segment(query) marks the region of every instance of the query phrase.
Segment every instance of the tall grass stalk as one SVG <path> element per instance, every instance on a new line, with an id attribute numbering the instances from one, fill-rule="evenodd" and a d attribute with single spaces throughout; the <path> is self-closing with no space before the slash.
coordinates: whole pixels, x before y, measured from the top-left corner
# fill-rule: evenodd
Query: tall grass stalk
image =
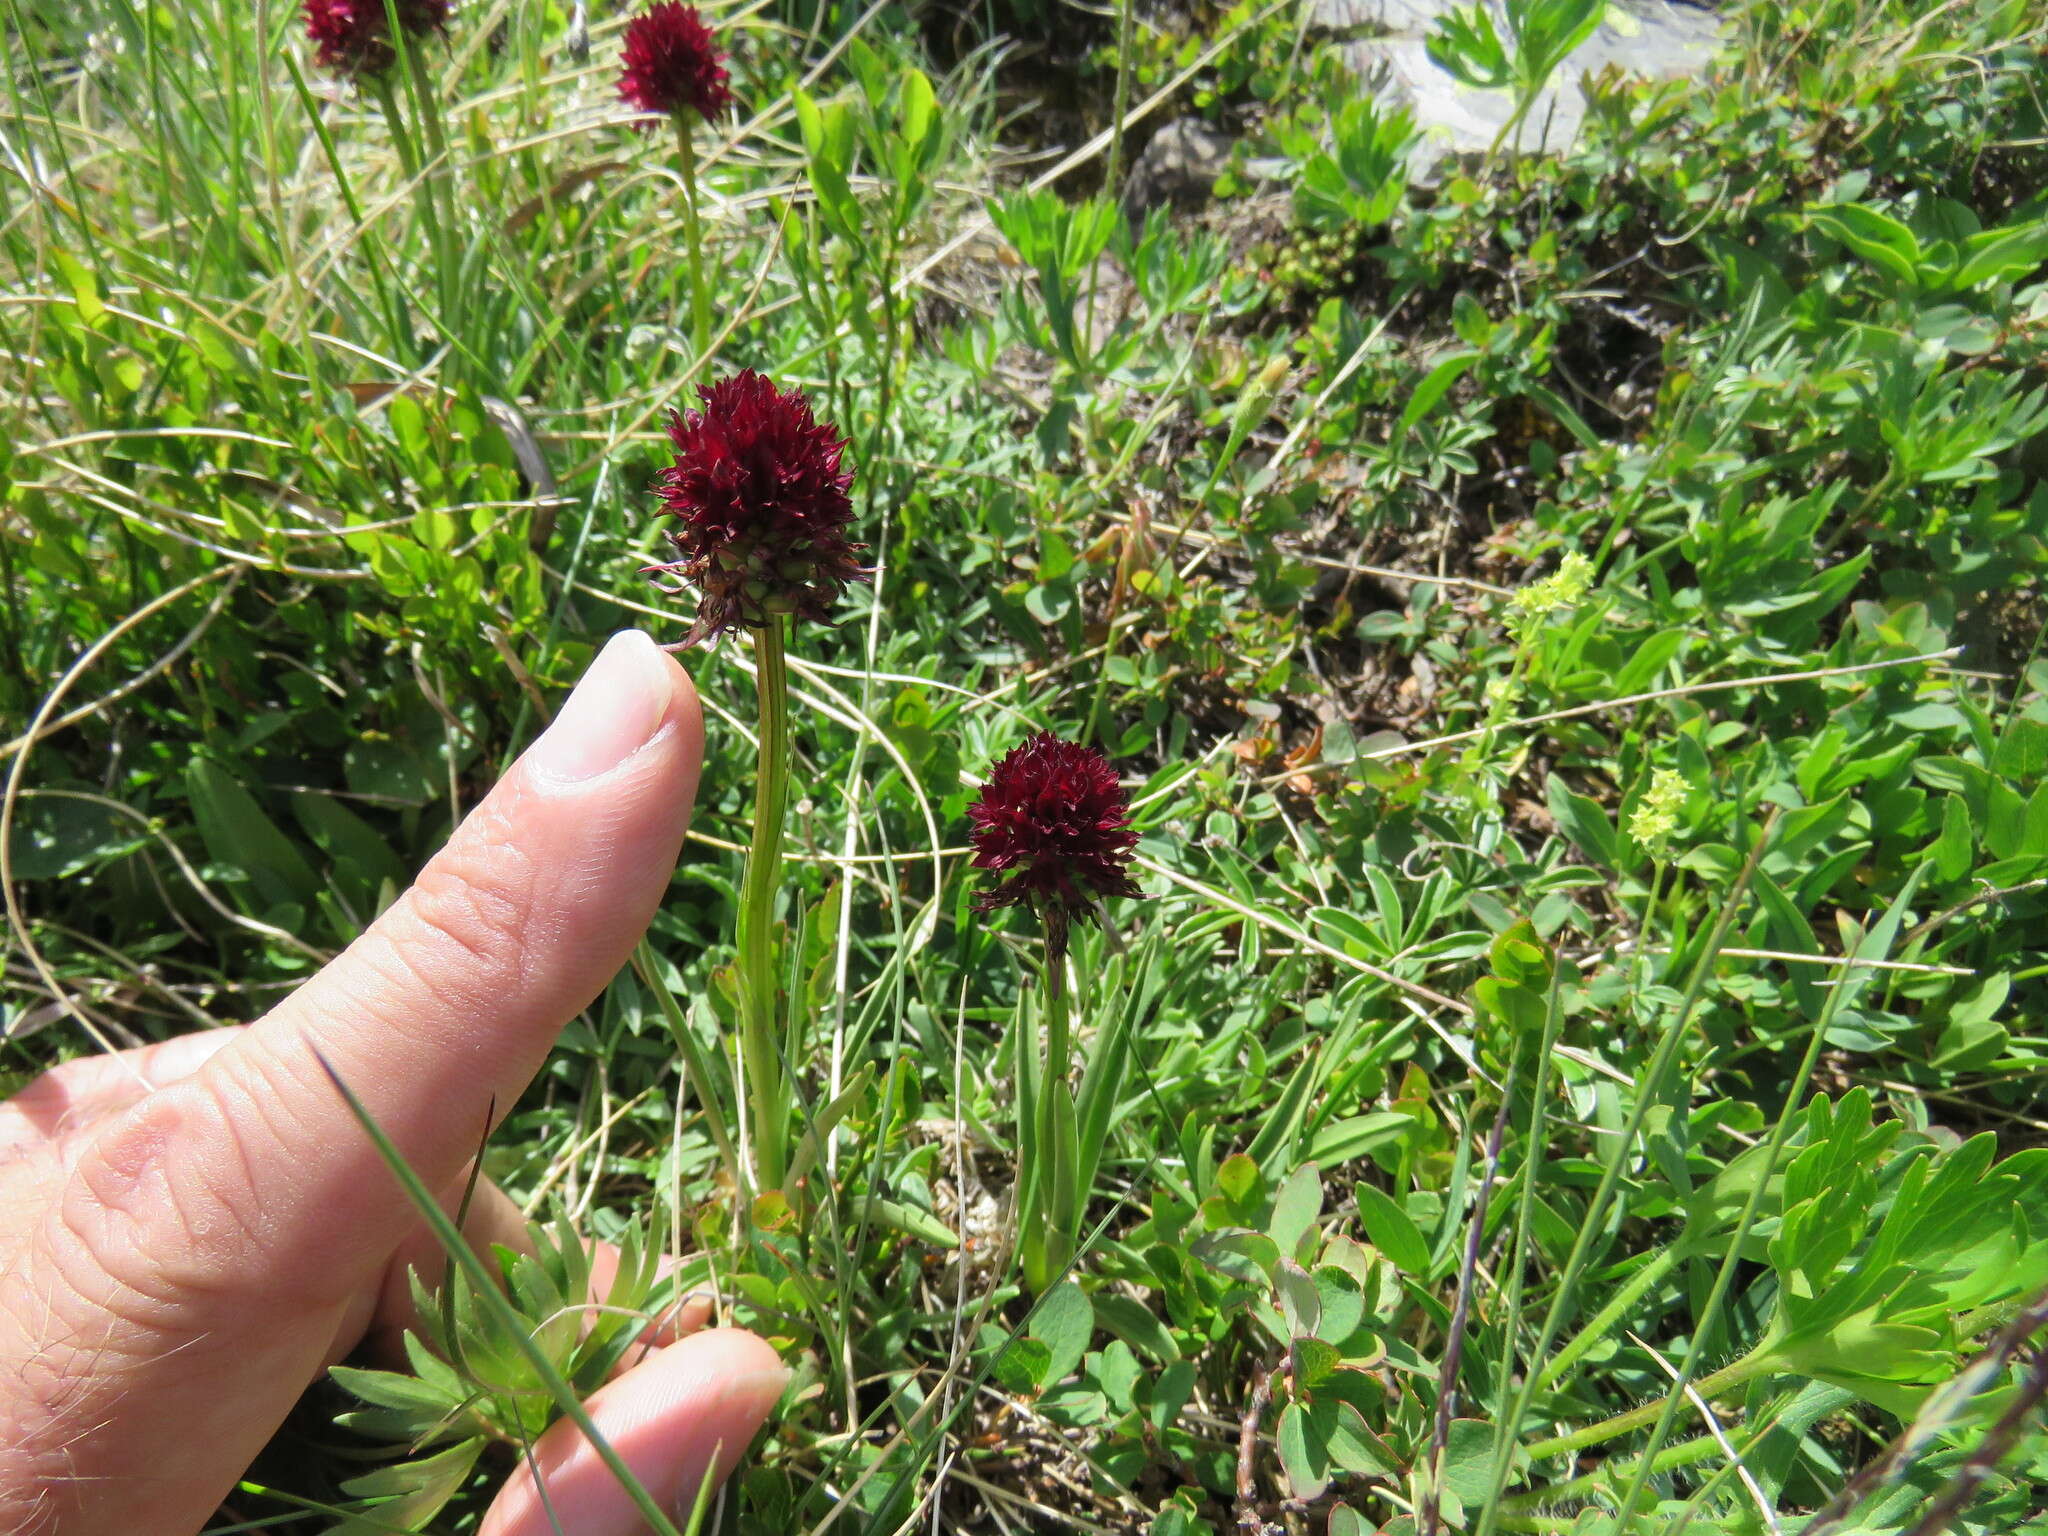
<path id="1" fill-rule="evenodd" d="M 1671 1391 L 1664 1397 L 1638 1467 L 1623 1498 L 1617 1524 L 1625 1530 L 1646 1491 L 1651 1463 L 1669 1433 L 1714 1330 L 1747 1239 L 1787 1141 L 1829 1029 L 1856 972 L 1853 960 L 1838 972 L 1813 1023 L 1802 1057 L 1795 1069 L 1770 1140 L 1764 1164 L 1748 1195 L 1690 1339 Z M 1926 872 L 1925 865 L 1909 881 L 1866 943 L 1884 950 L 1896 934 L 1902 918 Z M 1732 1386 L 1776 1365 L 1768 1343 L 1715 1375 L 1729 1379 L 1718 1387 Z M 1709 1397 L 1711 1377 L 1699 1384 L 1699 1396 Z"/>
<path id="2" fill-rule="evenodd" d="M 320 1064 L 427 1227 L 470 1284 L 477 1302 L 538 1378 L 556 1406 L 579 1430 L 656 1536 L 681 1536 L 668 1513 L 662 1509 L 596 1424 L 570 1384 L 563 1379 L 530 1332 L 530 1325 L 504 1296 L 498 1279 L 465 1239 L 460 1230 L 336 1070 L 322 1056 Z"/>
<path id="3" fill-rule="evenodd" d="M 1581 1222 L 1529 1358 L 1538 1362 L 1546 1355 L 1575 1296 L 1620 1181 L 1652 1106 L 1658 1101 L 1725 939 L 1778 825 L 1780 811 L 1773 806 L 1726 898 L 1679 1004 L 1638 1081 L 1635 1102 L 1603 1168 L 1601 1178 Z M 1513 1466 L 1512 1450 L 1535 1395 L 1536 1370 L 1527 1370 L 1506 1414 L 1493 1469 L 1491 1490 L 1480 1517 L 1476 1536 L 1491 1536 L 1500 1516 L 1500 1500 Z"/>

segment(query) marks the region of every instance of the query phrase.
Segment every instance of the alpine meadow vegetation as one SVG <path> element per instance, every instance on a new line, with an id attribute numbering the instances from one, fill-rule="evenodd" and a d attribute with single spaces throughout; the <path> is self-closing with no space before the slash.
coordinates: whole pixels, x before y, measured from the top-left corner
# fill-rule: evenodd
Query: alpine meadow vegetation
<path id="1" fill-rule="evenodd" d="M 647 1316 L 699 1291 L 795 1370 L 769 1430 L 689 1531 L 1612 1536 L 2048 1536 L 2048 196 L 2048 18 L 2033 0 L 1728 0 L 1720 54 L 1699 79 L 1591 75 L 1571 147 L 1532 148 L 1544 90 L 1612 13 L 1598 0 L 1508 0 L 1441 19 L 1426 56 L 1507 104 L 1491 148 L 1432 161 L 1416 117 L 1361 86 L 1311 3 L 573 5 L 564 0 L 7 0 L 0 150 L 0 883 L 7 914 L 0 1095 L 63 1059 L 252 1019 L 360 933 L 538 731 L 612 632 L 637 625 L 681 652 L 710 718 L 697 821 L 653 931 L 484 1145 L 480 1164 L 534 1219 L 535 1253 L 493 1252 L 420 1299 L 408 1370 L 337 1366 L 209 1529 L 470 1532 L 533 1438 L 607 1378 Z M 1137 196 L 1148 148 L 1188 122 L 1229 145 L 1191 199 Z M 622 1246 L 610 1302 L 586 1323 L 583 1233 Z"/>

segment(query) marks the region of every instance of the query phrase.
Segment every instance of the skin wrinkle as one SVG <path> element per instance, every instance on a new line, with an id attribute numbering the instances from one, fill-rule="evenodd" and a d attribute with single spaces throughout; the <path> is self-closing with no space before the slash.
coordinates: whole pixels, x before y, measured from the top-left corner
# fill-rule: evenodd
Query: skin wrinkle
<path id="1" fill-rule="evenodd" d="M 380 1166 L 362 1174 L 340 1166 L 330 1174 L 331 1193 L 291 1178 L 280 1185 L 264 1169 L 290 1165 L 317 1134 L 288 1108 L 318 1102 L 332 1094 L 332 1087 L 309 1053 L 248 1051 L 220 1059 L 215 1070 L 191 1078 L 194 1091 L 208 1095 L 223 1133 L 215 1142 L 230 1147 L 239 1165 L 236 1176 L 199 1169 L 194 1176 L 210 1182 L 216 1178 L 267 1203 L 265 1221 L 250 1228 L 248 1250 L 234 1266 L 238 1274 L 260 1265 L 268 1298 L 285 1310 L 313 1313 L 347 1308 L 386 1260 L 382 1255 L 352 1243 L 337 1253 L 333 1238 L 323 1233 L 336 1202 L 368 1199 L 396 1207 L 397 1187 Z M 388 1192 L 372 1181 L 390 1182 Z"/>
<path id="2" fill-rule="evenodd" d="M 57 1248 L 75 1263 L 81 1258 L 103 1284 L 95 1285 L 71 1272 L 73 1265 L 54 1265 L 53 1281 L 72 1297 L 79 1314 L 100 1324 L 97 1337 L 88 1343 L 73 1322 L 73 1308 L 60 1305 L 53 1289 L 44 1292 L 45 1320 L 36 1333 L 36 1358 L 49 1374 L 50 1387 L 32 1390 L 30 1400 L 43 1410 L 38 1424 L 0 1440 L 0 1531 L 11 1532 L 8 1481 L 23 1481 L 46 1499 L 55 1488 L 139 1479 L 176 1482 L 180 1473 L 115 1461 L 108 1471 L 80 1470 L 96 1459 L 86 1447 L 94 1435 L 120 1424 L 130 1393 L 179 1355 L 197 1355 L 183 1371 L 185 1383 L 204 1400 L 218 1400 L 248 1387 L 247 1341 L 232 1328 L 186 1327 L 181 1340 L 160 1322 L 142 1321 L 105 1291 L 120 1282 L 95 1264 L 80 1244 L 67 1244 Z M 53 1326 L 53 1315 L 70 1326 Z"/>
<path id="3" fill-rule="evenodd" d="M 292 1236 L 305 1226 L 301 1214 L 304 1198 L 298 1191 L 277 1192 L 263 1177 L 264 1166 L 292 1156 L 294 1148 L 307 1145 L 307 1137 L 291 1107 L 307 1102 L 301 1094 L 251 1091 L 250 1068 L 263 1089 L 271 1071 L 296 1076 L 291 1063 L 266 1056 L 252 1063 L 249 1053 L 240 1053 L 217 1070 L 191 1078 L 189 1092 L 202 1100 L 217 1132 L 205 1142 L 204 1155 L 184 1159 L 177 1184 L 197 1188 L 196 1200 L 208 1202 L 240 1229 L 240 1248 L 222 1255 L 222 1270 L 232 1281 L 259 1265 L 266 1276 L 266 1291 L 277 1301 L 315 1311 L 343 1305 L 351 1288 L 346 1264 L 280 1265 L 278 1256 L 289 1250 Z"/>
<path id="4" fill-rule="evenodd" d="M 450 942 L 462 950 L 476 976 L 520 985 L 528 980 L 529 950 L 527 941 L 538 899 L 539 872 L 528 855 L 502 836 L 497 842 L 448 851 L 431 863 L 406 898 L 410 916 L 424 931 L 416 941 L 431 945 Z"/>
<path id="5" fill-rule="evenodd" d="M 419 945 L 398 943 L 391 933 L 378 929 L 363 936 L 349 951 L 359 981 L 366 981 L 348 999 L 307 998 L 302 1010 L 307 1016 L 298 1032 L 302 1036 L 320 1036 L 324 1020 L 351 1016 L 356 1024 L 340 1041 L 331 1038 L 320 1047 L 347 1082 L 351 1067 L 381 1067 L 379 1062 L 353 1063 L 340 1059 L 340 1047 L 360 1038 L 371 1042 L 373 1052 L 399 1031 L 416 1040 L 425 1037 L 444 1047 L 458 1047 L 475 1034 L 464 1022 L 446 1028 L 447 1020 L 466 1021 L 474 1016 L 479 1001 L 474 987 L 455 987 L 436 974 L 433 960 Z M 420 960 L 429 962 L 425 974 L 420 970 Z"/>

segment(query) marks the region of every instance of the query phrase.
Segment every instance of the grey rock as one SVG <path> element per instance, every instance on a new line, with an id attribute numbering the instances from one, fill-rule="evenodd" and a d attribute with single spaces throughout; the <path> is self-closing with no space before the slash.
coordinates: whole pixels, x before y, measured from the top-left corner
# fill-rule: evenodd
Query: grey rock
<path id="1" fill-rule="evenodd" d="M 1186 209 L 1208 202 L 1214 182 L 1227 164 L 1235 140 L 1198 117 L 1183 117 L 1166 124 L 1152 137 L 1132 167 L 1124 188 L 1124 207 L 1131 216 L 1140 217 L 1163 203 Z"/>
<path id="2" fill-rule="evenodd" d="M 1331 44 L 1364 86 L 1389 104 L 1408 107 L 1425 139 L 1417 155 L 1419 175 L 1445 155 L 1482 152 L 1490 147 L 1513 112 L 1510 94 L 1466 87 L 1428 57 L 1426 40 L 1437 19 L 1456 7 L 1458 0 L 1314 0 L 1314 23 L 1322 30 L 1344 34 L 1368 31 L 1382 34 Z M 1586 111 L 1582 77 L 1613 65 L 1624 72 L 1656 79 L 1703 75 L 1722 41 L 1722 22 L 1713 11 L 1665 0 L 1616 0 L 1592 37 L 1566 60 L 1537 99 L 1517 136 L 1523 151 L 1561 151 L 1575 142 Z M 1507 31 L 1500 0 L 1486 0 L 1504 37 Z"/>
<path id="3" fill-rule="evenodd" d="M 1453 8 L 1457 0 L 1313 0 L 1310 22 L 1312 27 L 1329 33 L 1425 34 L 1438 18 Z"/>

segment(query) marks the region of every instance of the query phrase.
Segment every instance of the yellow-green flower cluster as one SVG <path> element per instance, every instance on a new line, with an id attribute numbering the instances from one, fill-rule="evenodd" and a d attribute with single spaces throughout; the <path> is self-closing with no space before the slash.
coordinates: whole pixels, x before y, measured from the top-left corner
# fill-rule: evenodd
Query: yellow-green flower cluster
<path id="1" fill-rule="evenodd" d="M 1506 621 L 1511 633 L 1519 642 L 1551 616 L 1579 608 L 1592 588 L 1594 569 L 1591 560 L 1579 551 L 1571 551 L 1564 556 L 1556 572 L 1516 591 L 1508 601 Z"/>
<path id="2" fill-rule="evenodd" d="M 1650 784 L 1643 793 L 1629 819 L 1629 835 L 1640 845 L 1654 853 L 1661 853 L 1679 824 L 1679 816 L 1686 802 L 1688 787 L 1682 775 L 1675 769 L 1659 767 L 1653 774 Z"/>

